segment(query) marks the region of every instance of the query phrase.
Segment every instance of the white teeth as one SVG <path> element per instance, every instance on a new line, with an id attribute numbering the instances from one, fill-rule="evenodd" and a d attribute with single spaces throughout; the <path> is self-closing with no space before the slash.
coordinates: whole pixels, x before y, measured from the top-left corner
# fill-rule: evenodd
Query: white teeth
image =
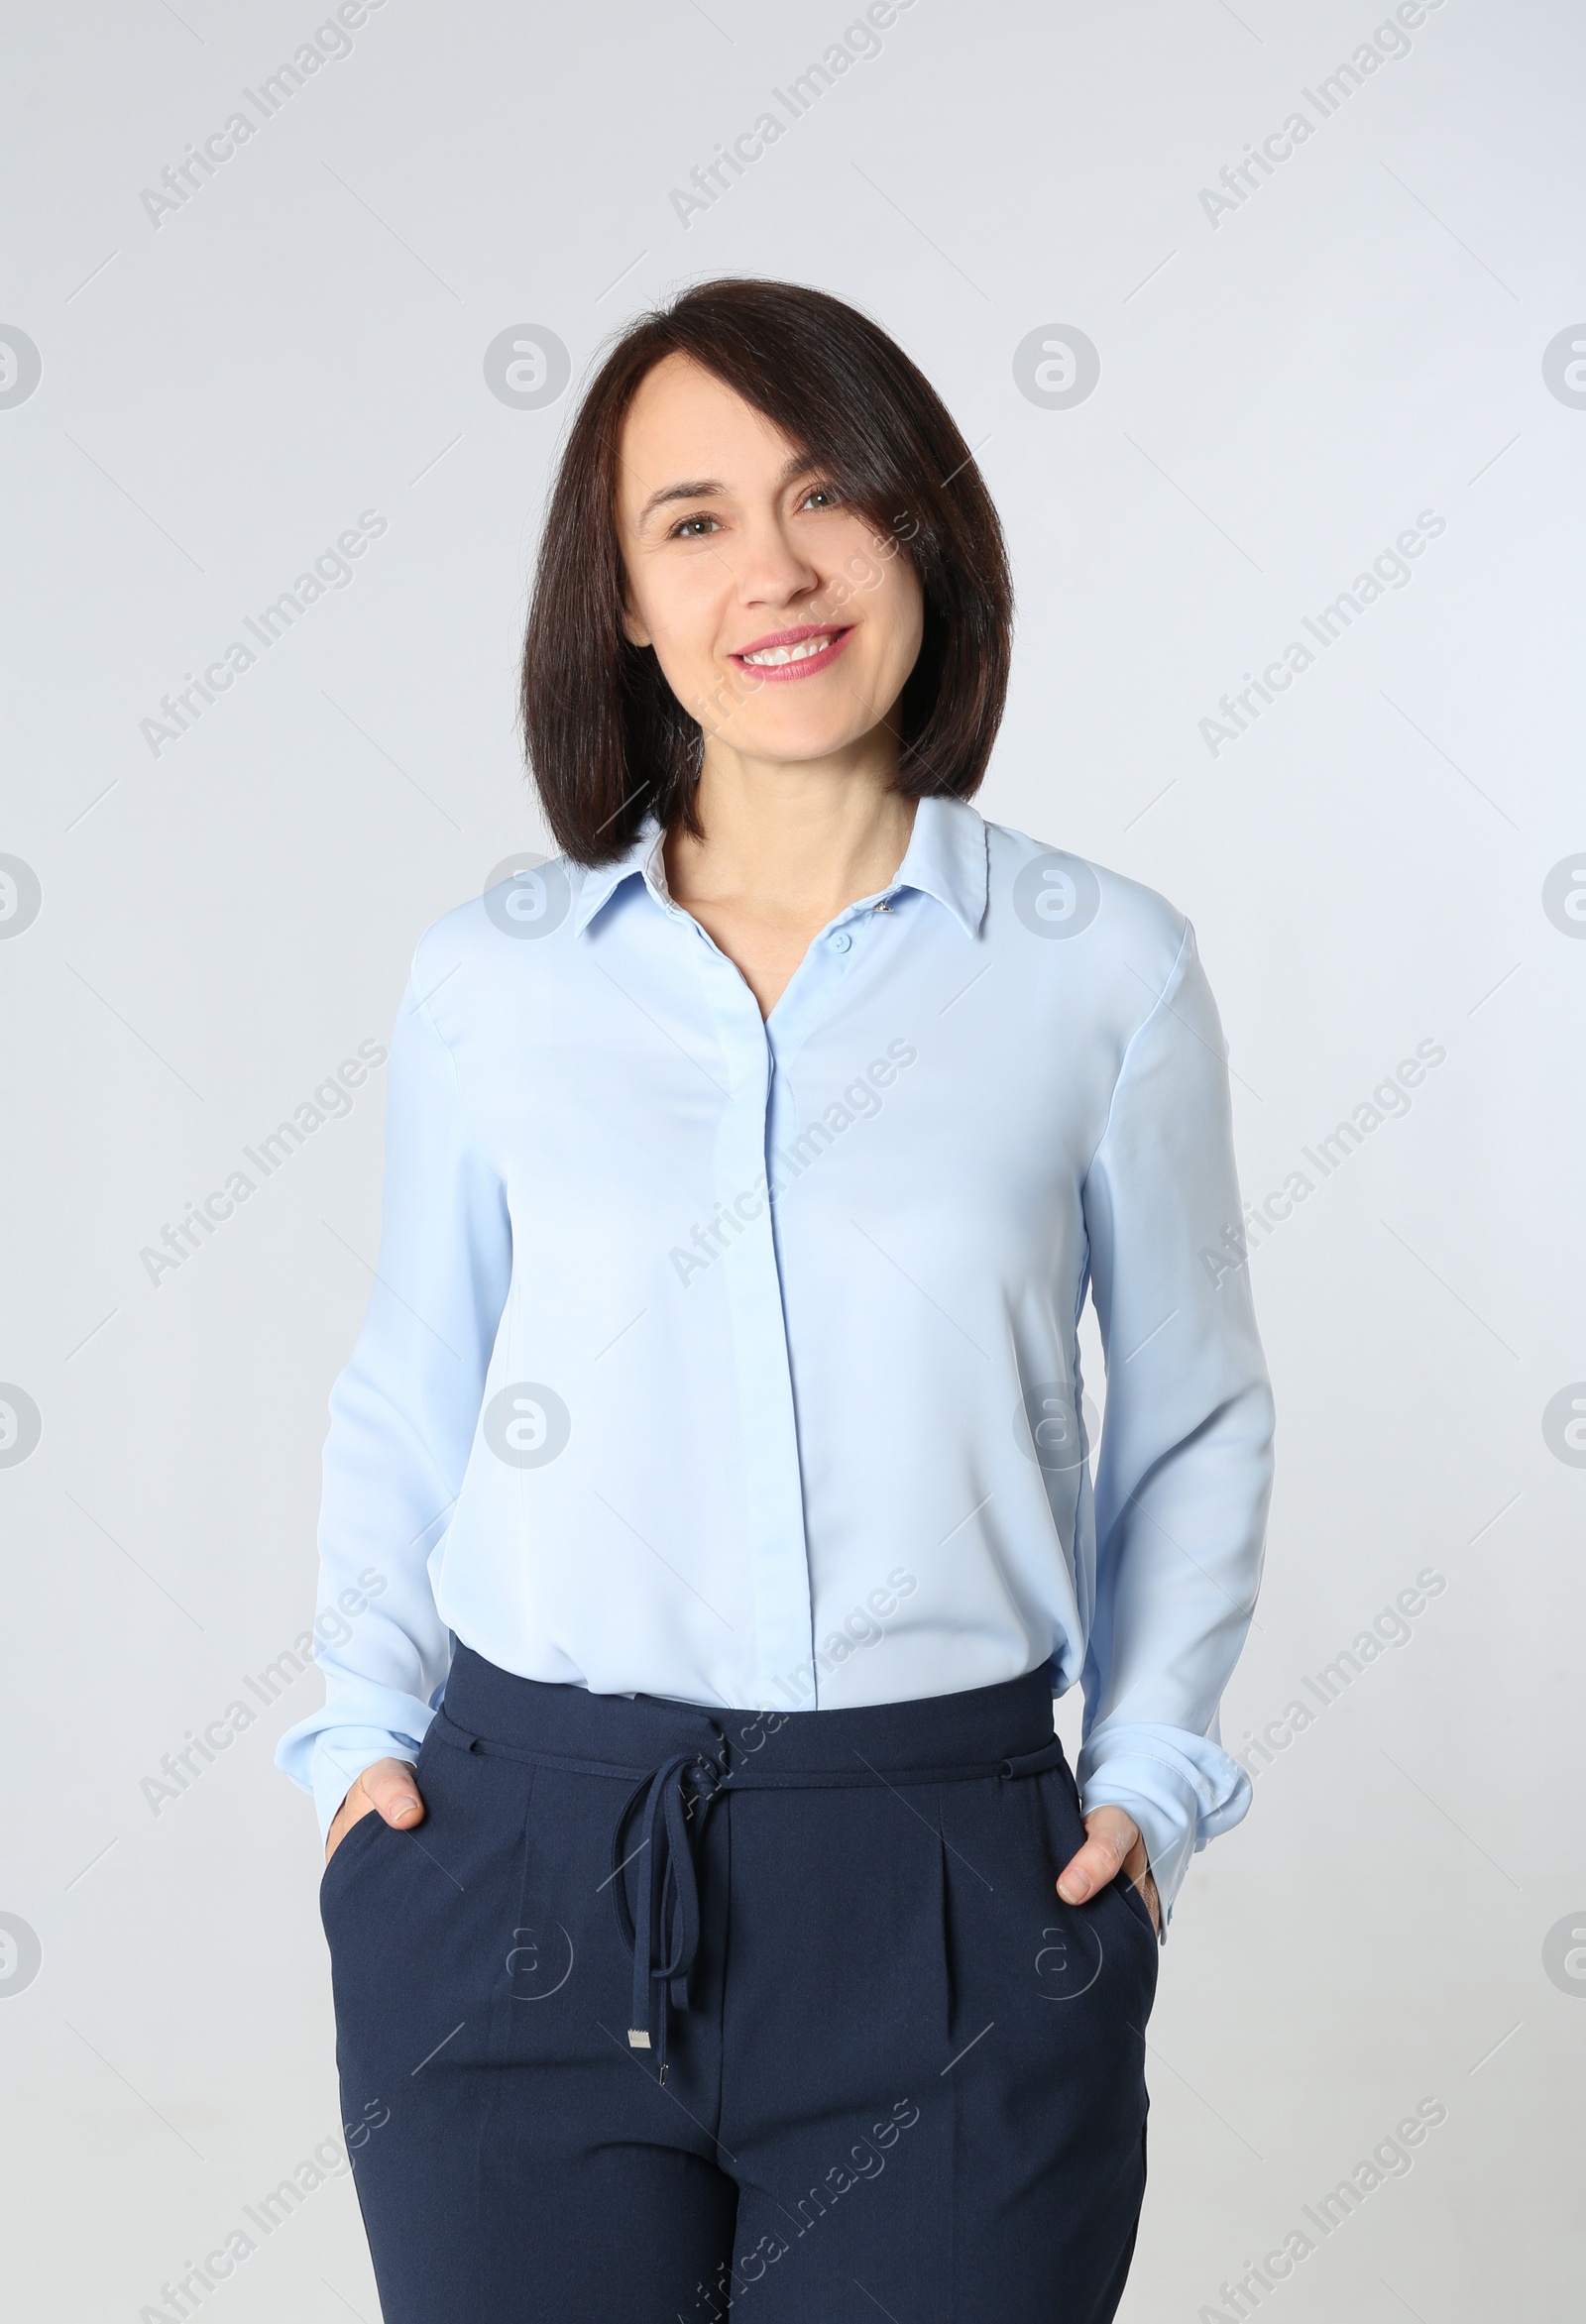
<path id="1" fill-rule="evenodd" d="M 830 634 L 805 640 L 792 646 L 780 646 L 744 654 L 738 658 L 751 665 L 777 666 L 810 657 L 829 649 L 836 640 Z"/>

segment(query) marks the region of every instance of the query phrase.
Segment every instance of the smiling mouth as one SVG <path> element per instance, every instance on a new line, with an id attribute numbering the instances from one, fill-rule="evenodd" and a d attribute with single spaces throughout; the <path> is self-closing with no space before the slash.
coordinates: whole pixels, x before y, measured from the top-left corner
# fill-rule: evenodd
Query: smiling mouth
<path id="1" fill-rule="evenodd" d="M 834 658 L 851 632 L 847 627 L 736 654 L 732 657 L 742 667 L 769 674 L 802 676 Z"/>

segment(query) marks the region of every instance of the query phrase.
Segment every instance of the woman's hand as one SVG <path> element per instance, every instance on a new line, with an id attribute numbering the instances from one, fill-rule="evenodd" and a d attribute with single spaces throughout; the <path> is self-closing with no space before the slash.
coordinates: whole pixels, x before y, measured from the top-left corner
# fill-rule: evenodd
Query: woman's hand
<path id="1" fill-rule="evenodd" d="M 412 1763 L 390 1756 L 372 1764 L 354 1781 L 336 1814 L 327 1833 L 325 1861 L 329 1860 L 352 1825 L 365 1815 L 376 1811 L 394 1827 L 410 1828 L 423 1819 L 425 1810 L 416 1786 Z"/>
<path id="2" fill-rule="evenodd" d="M 1121 1868 L 1140 1891 L 1159 1938 L 1162 1933 L 1160 1900 L 1139 1827 L 1123 1810 L 1105 1804 L 1084 1817 L 1087 1839 L 1061 1872 L 1057 1882 L 1058 1893 L 1067 1903 L 1081 1904 L 1111 1881 Z"/>

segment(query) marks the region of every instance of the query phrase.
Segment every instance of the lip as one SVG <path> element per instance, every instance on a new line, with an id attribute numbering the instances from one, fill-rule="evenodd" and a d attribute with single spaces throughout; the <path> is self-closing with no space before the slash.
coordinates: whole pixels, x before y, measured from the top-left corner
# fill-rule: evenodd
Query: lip
<path id="1" fill-rule="evenodd" d="M 852 632 L 852 625 L 833 624 L 802 624 L 765 635 L 729 655 L 740 668 L 764 682 L 788 682 L 817 675 L 830 667 L 841 654 Z M 742 658 L 747 654 L 764 651 L 780 646 L 791 646 L 822 635 L 833 640 L 829 648 L 819 655 L 777 666 L 749 664 Z"/>

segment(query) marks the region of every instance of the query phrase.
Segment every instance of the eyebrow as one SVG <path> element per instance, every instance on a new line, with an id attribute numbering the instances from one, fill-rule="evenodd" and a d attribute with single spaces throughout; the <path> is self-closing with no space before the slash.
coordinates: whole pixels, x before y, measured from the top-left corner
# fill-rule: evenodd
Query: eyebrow
<path id="1" fill-rule="evenodd" d="M 729 488 L 717 480 L 681 481 L 661 489 L 649 496 L 638 512 L 637 523 L 641 528 L 655 510 L 668 503 L 727 496 Z M 784 465 L 776 480 L 776 489 L 780 490 L 820 465 L 813 457 L 797 451 Z"/>

